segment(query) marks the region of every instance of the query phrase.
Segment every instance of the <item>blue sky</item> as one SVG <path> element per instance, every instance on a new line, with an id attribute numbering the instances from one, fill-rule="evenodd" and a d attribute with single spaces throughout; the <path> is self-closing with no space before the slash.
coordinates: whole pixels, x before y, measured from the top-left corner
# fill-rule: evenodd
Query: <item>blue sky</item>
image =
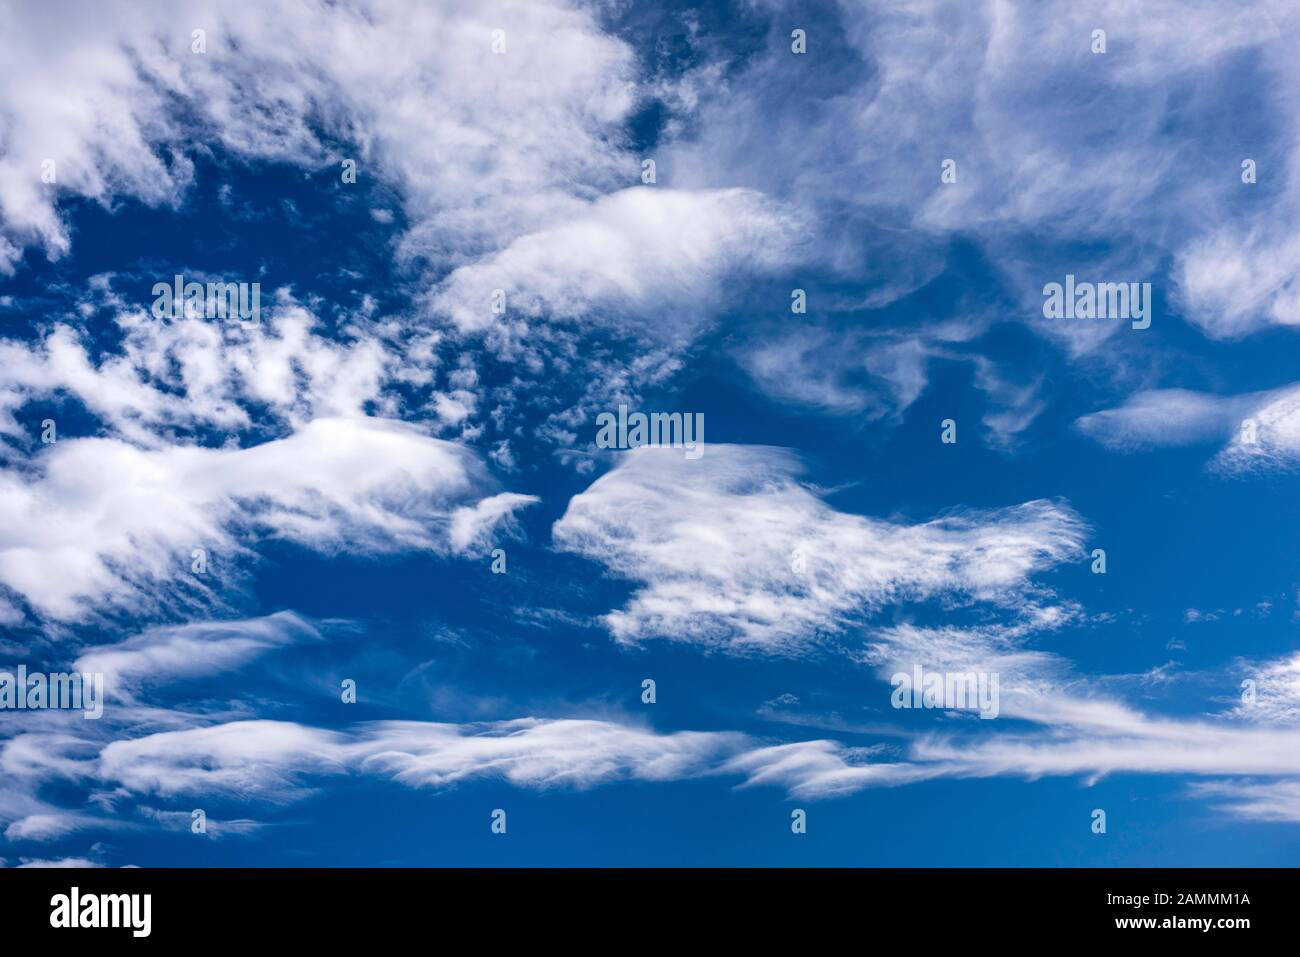
<path id="1" fill-rule="evenodd" d="M 250 3 L 12 4 L 0 66 L 0 669 L 104 675 L 103 717 L 62 709 L 0 711 L 0 857 L 8 866 L 865 865 L 913 866 L 1290 865 L 1300 860 L 1300 584 L 1295 477 L 1300 458 L 1300 269 L 1295 42 L 1300 16 L 1282 4 L 1147 3 L 664 4 L 293 0 L 266 10 Z M 703 416 L 703 451 L 599 446 L 596 417 L 620 407 Z M 155 282 L 259 283 L 258 324 L 152 313 Z M 1045 316 L 1044 286 L 1077 281 L 1150 285 L 1150 322 Z M 912 710 L 893 706 L 894 675 L 996 678 L 996 715 L 950 702 Z"/>

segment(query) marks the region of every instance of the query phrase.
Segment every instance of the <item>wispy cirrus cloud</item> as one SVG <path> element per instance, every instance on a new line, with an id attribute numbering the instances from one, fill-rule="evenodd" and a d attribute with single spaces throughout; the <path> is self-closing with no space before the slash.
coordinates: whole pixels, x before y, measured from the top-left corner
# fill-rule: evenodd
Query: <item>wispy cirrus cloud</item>
<path id="1" fill-rule="evenodd" d="M 123 815 L 136 805 L 145 818 L 173 827 L 185 812 L 139 803 L 146 798 L 233 801 L 263 809 L 299 802 L 345 779 L 378 778 L 411 787 L 439 790 L 495 779 L 526 790 L 587 789 L 622 781 L 669 782 L 708 777 L 743 787 L 779 787 L 797 799 L 840 798 L 868 788 L 901 786 L 944 778 L 1078 776 L 1092 783 L 1110 774 L 1177 775 L 1204 779 L 1189 793 L 1215 799 L 1226 813 L 1249 820 L 1283 820 L 1300 767 L 1295 713 L 1275 706 L 1281 695 L 1294 702 L 1294 661 L 1266 662 L 1255 671 L 1272 676 L 1261 696 L 1270 719 L 1263 724 L 1238 724 L 1235 713 L 1172 718 L 1150 716 L 1133 708 L 1049 653 L 1025 650 L 1018 639 L 1043 627 L 1040 621 L 1012 631 L 897 630 L 882 635 L 868 663 L 887 671 L 906 659 L 945 669 L 997 668 L 1003 676 L 1002 718 L 1017 721 L 1010 729 L 952 719 L 913 726 L 901 720 L 888 743 L 849 744 L 841 740 L 780 740 L 741 731 L 660 731 L 624 717 L 532 717 L 464 723 L 387 719 L 329 728 L 290 721 L 139 707 L 115 708 L 103 727 L 87 728 L 71 714 L 47 714 L 44 728 L 15 729 L 0 751 L 0 768 L 17 770 L 0 806 L 10 840 L 51 841 L 79 832 L 132 826 Z M 211 650 L 194 650 L 195 660 L 213 660 L 213 668 L 248 668 L 255 658 L 240 651 L 237 661 L 220 659 L 229 650 L 215 622 Z M 83 809 L 38 800 L 37 791 L 56 782 L 63 794 L 88 787 L 96 798 Z M 154 681 L 138 681 L 138 688 L 184 678 L 170 661 L 153 655 L 136 672 L 153 667 Z M 233 818 L 227 835 L 257 834 L 267 823 L 259 818 Z M 161 630 L 150 639 L 155 645 L 183 632 Z M 292 624 L 281 618 L 252 624 L 267 628 Z M 249 630 L 250 623 L 228 623 L 227 634 Z M 174 728 L 156 730 L 167 713 Z"/>
<path id="2" fill-rule="evenodd" d="M 1297 70 L 1290 52 L 1300 26 L 1292 9 L 1264 0 L 1226 10 L 1212 2 L 1156 2 L 1137 10 L 1118 2 L 1085 5 L 1057 2 L 1023 6 L 932 0 L 915 4 L 840 4 L 822 21 L 792 3 L 762 6 L 769 43 L 736 68 L 744 78 L 701 98 L 699 134 L 675 142 L 667 164 L 676 182 L 699 188 L 725 178 L 791 203 L 818 218 L 818 261 L 897 299 L 949 257 L 951 239 L 973 240 L 999 269 L 1030 327 L 1076 354 L 1094 352 L 1118 330 L 1114 324 L 1043 322 L 1040 311 L 1042 284 L 1067 272 L 1113 277 L 1162 275 L 1165 257 L 1173 257 L 1172 294 L 1185 318 L 1212 338 L 1238 337 L 1275 324 L 1295 324 L 1296 244 L 1287 238 L 1297 209 L 1295 142 L 1300 132 L 1300 110 L 1289 93 Z M 1219 117 L 1244 105 L 1260 123 L 1227 134 Z M 791 56 L 788 31 L 797 23 L 809 29 L 809 53 Z M 1243 184 L 1241 162 L 1248 156 L 1269 172 L 1252 185 Z M 939 178 L 945 160 L 955 162 L 955 183 Z M 1106 33 L 1105 53 L 1092 51 L 1097 29 Z"/>
<path id="3" fill-rule="evenodd" d="M 573 499 L 553 530 L 555 545 L 601 563 L 617 575 L 641 585 L 625 607 L 604 617 L 615 638 L 626 643 L 657 636 L 736 652 L 794 654 L 835 638 L 850 622 L 894 603 L 943 599 L 1004 603 L 1027 592 L 1030 577 L 1081 554 L 1084 523 L 1068 506 L 1040 500 L 1001 510 L 959 512 L 914 525 L 837 512 L 796 480 L 801 466 L 792 454 L 773 448 L 711 445 L 700 460 L 688 461 L 672 449 L 639 449 L 619 455 L 614 468 Z"/>
<path id="4" fill-rule="evenodd" d="M 1076 421 L 1076 428 L 1107 447 L 1120 451 L 1211 442 L 1226 442 L 1212 464 L 1227 474 L 1290 468 L 1300 461 L 1300 386 L 1291 385 L 1278 389 L 1228 396 L 1177 389 L 1153 390 L 1133 394 L 1121 406 L 1085 415 Z"/>
<path id="5" fill-rule="evenodd" d="M 144 688 L 188 679 L 201 678 L 238 670 L 262 654 L 302 642 L 319 642 L 323 638 L 312 624 L 293 612 L 281 612 L 260 618 L 231 621 L 196 622 L 180 625 L 155 627 L 124 641 L 97 645 L 82 653 L 72 665 L 76 672 L 104 675 L 106 693 L 132 702 Z"/>
<path id="6" fill-rule="evenodd" d="M 1264 781 L 1248 779 L 1193 782 L 1190 786 L 1191 792 L 1198 797 L 1212 802 L 1217 808 L 1241 819 L 1263 822 L 1300 823 L 1300 780 Z"/>
<path id="7" fill-rule="evenodd" d="M 878 746 L 854 746 L 827 740 L 774 743 L 737 732 L 657 732 L 635 724 L 609 720 L 528 718 L 462 725 L 412 721 L 376 722 L 345 730 L 327 730 L 280 721 L 239 721 L 110 742 L 88 773 L 135 794 L 232 796 L 280 804 L 309 796 L 322 781 L 344 774 L 379 775 L 410 786 L 443 789 L 476 779 L 497 778 L 525 789 L 588 788 L 625 780 L 669 782 L 688 778 L 740 776 L 745 786 L 779 786 L 798 797 L 830 799 L 872 787 L 901 785 L 939 778 L 1077 776 L 1093 781 L 1110 774 L 1181 774 L 1211 777 L 1251 775 L 1275 778 L 1280 787 L 1300 777 L 1295 728 L 1239 728 L 1203 720 L 1153 719 L 1113 701 L 1079 699 L 1070 722 L 1014 733 L 954 733 L 921 733 L 897 756 Z"/>
<path id="8" fill-rule="evenodd" d="M 57 620 L 80 620 L 110 609 L 147 610 L 189 602 L 208 603 L 217 598 L 208 582 L 231 581 L 247 555 L 246 542 L 269 535 L 328 553 L 346 545 L 358 555 L 420 549 L 448 555 L 455 548 L 450 538 L 454 510 L 485 498 L 491 483 L 481 462 L 465 447 L 428 436 L 412 425 L 367 417 L 317 418 L 290 436 L 246 448 L 209 448 L 189 445 L 147 450 L 110 438 L 64 439 L 49 447 L 24 468 L 0 472 L 0 514 L 7 532 L 0 548 L 0 582 L 44 616 Z M 204 549 L 210 573 L 193 573 L 193 550 Z M 476 524 L 499 520 L 522 501 L 511 500 Z"/>
<path id="9" fill-rule="evenodd" d="M 331 731 L 278 721 L 240 721 L 115 741 L 104 747 L 94 770 L 99 778 L 137 793 L 162 795 L 222 794 L 274 802 L 296 800 L 311 793 L 313 782 L 340 774 L 378 775 L 415 787 L 446 788 L 477 778 L 499 778 L 524 789 L 587 788 L 617 780 L 670 781 L 705 773 L 748 742 L 745 735 L 722 732 L 658 733 L 645 728 L 610 721 L 524 718 L 467 725 L 409 721 L 376 722 L 346 731 Z"/>
<path id="10" fill-rule="evenodd" d="M 430 307 L 446 314 L 461 328 L 478 332 L 495 327 L 498 335 L 509 334 L 509 326 L 527 318 L 618 325 L 623 331 L 641 338 L 689 340 L 724 298 L 727 283 L 743 276 L 775 270 L 792 261 L 801 242 L 805 242 L 804 228 L 794 214 L 753 191 L 735 189 L 691 192 L 662 187 L 637 186 L 605 196 L 560 225 L 521 237 L 495 255 L 454 270 L 437 288 Z M 493 314 L 494 291 L 505 294 L 499 319 Z"/>

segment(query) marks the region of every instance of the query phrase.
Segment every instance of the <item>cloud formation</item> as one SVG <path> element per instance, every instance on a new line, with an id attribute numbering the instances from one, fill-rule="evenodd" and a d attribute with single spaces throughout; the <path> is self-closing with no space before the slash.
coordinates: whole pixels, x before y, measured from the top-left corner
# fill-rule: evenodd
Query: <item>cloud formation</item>
<path id="1" fill-rule="evenodd" d="M 244 448 L 207 448 L 188 444 L 145 450 L 112 438 L 62 439 L 37 456 L 27 469 L 0 472 L 0 516 L 5 531 L 0 543 L 0 584 L 25 599 L 40 615 L 57 620 L 79 620 L 106 608 L 146 611 L 184 600 L 203 602 L 216 597 L 208 581 L 229 580 L 246 556 L 246 542 L 269 535 L 327 553 L 346 547 L 358 555 L 418 549 L 447 554 L 455 549 L 450 537 L 454 510 L 483 498 L 489 482 L 482 464 L 465 447 L 428 436 L 415 427 L 395 421 L 354 417 L 316 419 L 287 437 Z M 478 523 L 499 519 L 520 501 L 514 500 Z M 195 572 L 196 560 L 207 570 Z"/>
<path id="2" fill-rule="evenodd" d="M 110 0 L 69 14 L 64 5 L 15 9 L 3 42 L 0 111 L 7 132 L 0 161 L 0 267 L 12 271 L 24 245 L 41 245 L 50 256 L 66 255 L 72 241 L 57 204 L 63 196 L 82 196 L 108 206 L 126 198 L 154 205 L 179 202 L 194 173 L 187 157 L 195 143 L 213 139 L 234 154 L 319 168 L 342 159 L 329 143 L 347 137 L 366 176 L 377 172 L 401 191 L 412 228 L 407 250 L 445 264 L 489 251 L 510 237 L 533 231 L 638 169 L 620 150 L 616 131 L 636 100 L 632 51 L 599 28 L 590 9 L 559 2 L 456 2 L 414 6 L 394 0 L 360 0 L 342 4 L 297 0 L 269 7 L 249 0 L 133 3 Z M 41 183 L 42 160 L 57 161 L 57 184 Z M 504 29 L 507 55 L 493 54 L 493 30 Z M 196 52 L 195 30 L 205 30 L 203 52 Z"/>
<path id="3" fill-rule="evenodd" d="M 1213 462 L 1214 466 L 1227 474 L 1293 468 L 1300 459 L 1300 384 L 1273 390 L 1226 396 L 1175 389 L 1143 391 L 1130 396 L 1122 406 L 1085 415 L 1076 421 L 1076 427 L 1093 439 L 1119 452 L 1220 441 L 1225 443 Z"/>
<path id="4" fill-rule="evenodd" d="M 555 545 L 593 560 L 640 586 L 626 606 L 605 616 L 605 623 L 620 642 L 662 637 L 743 653 L 793 654 L 834 638 L 852 621 L 891 604 L 939 599 L 1005 603 L 1025 593 L 1030 577 L 1081 554 L 1084 523 L 1068 506 L 1041 500 L 994 511 L 964 511 L 912 525 L 837 512 L 799 483 L 797 458 L 785 451 L 760 447 L 709 445 L 700 460 L 686 461 L 678 450 L 645 448 L 619 454 L 614 468 L 573 499 L 553 530 Z"/>

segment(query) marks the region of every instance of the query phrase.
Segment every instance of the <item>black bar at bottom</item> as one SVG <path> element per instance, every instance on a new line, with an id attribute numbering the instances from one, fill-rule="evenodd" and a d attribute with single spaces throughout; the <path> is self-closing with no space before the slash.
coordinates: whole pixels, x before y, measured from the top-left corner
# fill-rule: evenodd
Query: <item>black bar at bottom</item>
<path id="1" fill-rule="evenodd" d="M 670 932 L 677 941 L 706 927 L 714 934 L 771 944 L 769 932 L 798 940 L 801 926 L 810 940 L 824 939 L 833 924 L 863 935 L 876 929 L 934 940 L 933 934 L 1001 935 L 1027 931 L 1066 941 L 1101 936 L 1151 941 L 1196 935 L 1223 945 L 1295 934 L 1300 869 L 905 869 L 815 870 L 538 869 L 534 870 L 304 869 L 13 869 L 0 871 L 0 915 L 7 934 L 89 942 L 93 939 L 204 945 L 273 941 L 334 944 L 349 940 L 399 943 L 433 931 L 441 946 L 452 946 L 446 930 L 477 927 L 497 943 L 515 933 L 536 945 L 549 939 L 609 941 L 610 932 L 651 940 Z"/>

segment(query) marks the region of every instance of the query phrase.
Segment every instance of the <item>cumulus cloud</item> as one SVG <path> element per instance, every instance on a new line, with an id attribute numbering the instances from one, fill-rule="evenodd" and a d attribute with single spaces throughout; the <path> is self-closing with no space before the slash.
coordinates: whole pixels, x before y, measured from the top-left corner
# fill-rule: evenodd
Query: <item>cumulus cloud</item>
<path id="1" fill-rule="evenodd" d="M 617 575 L 640 584 L 627 606 L 606 616 L 606 624 L 620 642 L 660 636 L 739 652 L 796 653 L 840 632 L 849 621 L 894 603 L 941 598 L 999 603 L 1024 594 L 1031 576 L 1080 554 L 1084 525 L 1070 508 L 1040 500 L 1001 510 L 956 513 L 912 525 L 837 512 L 797 481 L 799 462 L 789 453 L 771 448 L 710 445 L 701 459 L 689 462 L 672 449 L 642 448 L 619 455 L 615 468 L 573 499 L 552 532 L 556 546 L 600 562 Z"/>

